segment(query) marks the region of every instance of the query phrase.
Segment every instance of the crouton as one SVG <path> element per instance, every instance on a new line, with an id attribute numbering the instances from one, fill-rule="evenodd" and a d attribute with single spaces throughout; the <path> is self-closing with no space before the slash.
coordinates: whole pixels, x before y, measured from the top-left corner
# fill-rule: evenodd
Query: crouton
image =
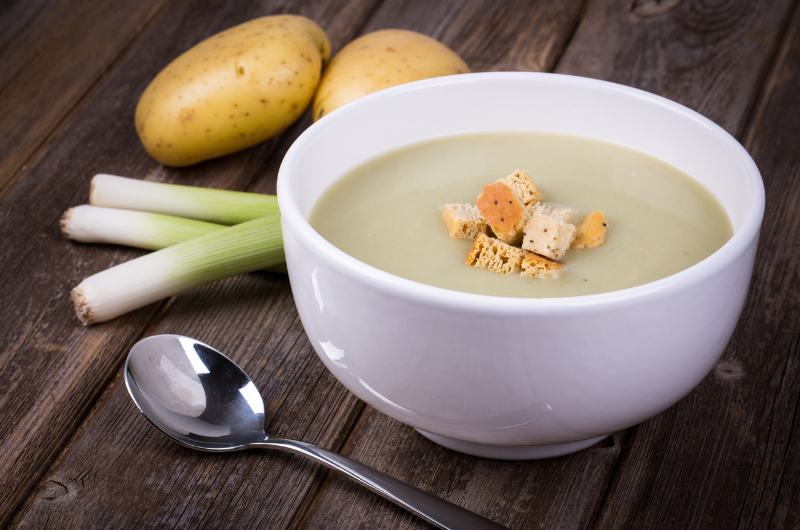
<path id="1" fill-rule="evenodd" d="M 522 230 L 530 216 L 521 199 L 504 181 L 498 181 L 492 184 L 484 186 L 482 192 L 476 200 L 476 206 L 498 239 L 511 245 L 519 245 L 522 239 Z"/>
<path id="2" fill-rule="evenodd" d="M 517 169 L 510 175 L 503 180 L 520 198 L 526 207 L 535 202 L 540 201 L 542 197 L 540 192 L 536 187 L 527 171 L 523 169 Z"/>
<path id="3" fill-rule="evenodd" d="M 556 261 L 560 259 L 570 247 L 576 235 L 576 227 L 559 219 L 535 211 L 524 227 L 522 248 Z"/>
<path id="4" fill-rule="evenodd" d="M 475 240 L 465 263 L 471 266 L 475 266 L 488 269 L 496 273 L 503 274 L 510 273 L 520 269 L 524 253 L 521 249 L 514 247 L 496 239 L 489 237 L 484 234 L 479 234 Z"/>
<path id="5" fill-rule="evenodd" d="M 566 223 L 570 223 L 573 215 L 573 210 L 566 208 L 553 208 L 544 203 L 537 201 L 528 206 L 528 210 L 531 214 L 535 212 L 541 213 L 560 220 Z"/>
<path id="6" fill-rule="evenodd" d="M 486 233 L 486 222 L 476 206 L 469 204 L 445 204 L 442 209 L 442 214 L 447 226 L 449 233 L 452 237 L 467 239 L 475 239 L 481 233 Z"/>
<path id="7" fill-rule="evenodd" d="M 586 248 L 593 248 L 601 246 L 605 243 L 605 238 L 607 227 L 607 222 L 602 211 L 595 211 L 585 217 L 578 227 L 576 237 L 572 247 L 577 249 Z"/>
<path id="8" fill-rule="evenodd" d="M 521 264 L 522 276 L 542 278 L 543 279 L 555 279 L 559 278 L 566 265 L 543 257 L 533 253 L 526 253 Z"/>

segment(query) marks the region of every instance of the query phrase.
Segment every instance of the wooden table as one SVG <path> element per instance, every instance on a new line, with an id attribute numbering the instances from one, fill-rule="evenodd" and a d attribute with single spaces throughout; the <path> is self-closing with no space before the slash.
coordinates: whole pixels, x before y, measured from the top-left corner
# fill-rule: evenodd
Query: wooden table
<path id="1" fill-rule="evenodd" d="M 223 455 L 196 453 L 173 444 L 143 420 L 128 396 L 120 375 L 124 357 L 134 341 L 157 332 L 195 336 L 228 353 L 253 376 L 265 399 L 268 430 L 336 450 L 515 529 L 548 528 L 800 528 L 800 29 L 800 2 L 791 0 L 572 0 L 427 2 L 423 0 L 188 1 L 184 0 L 5 0 L 0 6 L 0 449 L 0 526 L 19 528 L 430 528 L 406 512 L 316 465 L 288 455 L 256 451 Z M 244 152 L 186 169 L 166 169 L 143 152 L 133 128 L 133 110 L 144 87 L 172 58 L 207 36 L 254 17 L 283 12 L 298 13 L 316 20 L 328 33 L 335 51 L 360 34 L 387 27 L 412 29 L 436 37 L 460 54 L 475 71 L 510 70 L 551 71 L 614 81 L 664 95 L 706 115 L 739 139 L 758 163 L 767 189 L 767 210 L 750 294 L 736 332 L 717 367 L 693 392 L 667 411 L 579 453 L 543 461 L 505 462 L 469 457 L 441 448 L 357 400 L 322 367 L 302 330 L 286 276 L 258 272 L 195 289 L 105 324 L 83 328 L 74 315 L 68 292 L 86 276 L 143 253 L 120 247 L 78 244 L 60 238 L 59 217 L 66 208 L 87 202 L 89 179 L 98 172 L 187 184 L 274 194 L 278 165 L 291 143 L 310 123 L 309 113 L 282 135 Z"/>

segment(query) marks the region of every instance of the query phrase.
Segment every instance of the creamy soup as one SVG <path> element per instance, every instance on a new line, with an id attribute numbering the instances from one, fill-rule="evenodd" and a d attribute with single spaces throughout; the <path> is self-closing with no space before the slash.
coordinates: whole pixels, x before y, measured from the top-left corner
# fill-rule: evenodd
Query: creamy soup
<path id="1" fill-rule="evenodd" d="M 466 135 L 420 143 L 383 155 L 356 168 L 338 180 L 321 196 L 310 216 L 310 224 L 333 245 L 366 264 L 410 280 L 451 290 L 506 297 L 558 297 L 594 294 L 628 288 L 661 279 L 696 264 L 719 249 L 732 235 L 731 223 L 722 207 L 702 185 L 672 166 L 640 152 L 599 141 L 570 136 L 516 132 Z M 568 266 L 559 279 L 524 278 L 517 273 L 499 274 L 463 263 L 473 242 L 451 237 L 441 216 L 441 206 L 447 203 L 474 203 L 483 186 L 505 177 L 518 168 L 526 169 L 548 205 L 571 208 L 575 213 L 572 222 L 577 225 L 584 216 L 595 210 L 604 210 L 609 226 L 604 247 L 570 250 L 561 261 Z"/>

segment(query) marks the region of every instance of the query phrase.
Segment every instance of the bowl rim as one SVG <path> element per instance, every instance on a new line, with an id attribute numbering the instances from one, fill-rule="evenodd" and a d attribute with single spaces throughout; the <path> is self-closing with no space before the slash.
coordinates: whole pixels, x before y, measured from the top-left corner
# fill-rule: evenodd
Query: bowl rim
<path id="1" fill-rule="evenodd" d="M 595 308 L 600 305 L 630 302 L 646 296 L 660 298 L 678 290 L 689 288 L 713 276 L 745 253 L 759 234 L 765 207 L 765 192 L 762 178 L 755 163 L 742 145 L 720 126 L 695 111 L 669 99 L 635 88 L 606 81 L 562 74 L 530 72 L 486 72 L 454 75 L 417 81 L 385 89 L 355 100 L 331 112 L 307 128 L 289 148 L 280 166 L 277 183 L 277 195 L 282 221 L 305 247 L 314 249 L 338 272 L 360 282 L 367 282 L 374 288 L 403 299 L 465 311 L 498 314 L 573 312 L 577 308 Z M 745 169 L 750 186 L 751 201 L 739 228 L 721 248 L 695 265 L 659 280 L 624 289 L 595 294 L 552 298 L 514 298 L 461 292 L 421 283 L 396 276 L 360 261 L 334 246 L 315 231 L 300 212 L 292 184 L 292 171 L 308 146 L 320 132 L 334 125 L 336 120 L 387 99 L 434 87 L 503 81 L 505 80 L 551 83 L 564 83 L 619 93 L 667 108 L 705 127 L 724 141 Z"/>

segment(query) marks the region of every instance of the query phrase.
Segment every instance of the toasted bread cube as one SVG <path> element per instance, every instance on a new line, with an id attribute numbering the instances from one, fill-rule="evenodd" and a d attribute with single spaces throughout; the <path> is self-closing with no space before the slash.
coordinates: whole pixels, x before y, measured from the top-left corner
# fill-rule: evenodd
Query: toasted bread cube
<path id="1" fill-rule="evenodd" d="M 556 262 L 533 253 L 526 253 L 521 264 L 521 276 L 534 277 L 544 279 L 556 279 L 560 277 L 561 273 L 567 266 L 562 263 Z"/>
<path id="2" fill-rule="evenodd" d="M 522 248 L 556 261 L 560 259 L 570 247 L 576 235 L 576 227 L 559 219 L 538 212 L 534 212 L 524 228 Z"/>
<path id="3" fill-rule="evenodd" d="M 512 246 L 483 234 L 479 234 L 475 241 L 465 262 L 466 264 L 488 269 L 499 274 L 505 274 L 513 272 L 520 269 L 524 253 L 521 249 Z"/>
<path id="4" fill-rule="evenodd" d="M 522 239 L 522 230 L 530 216 L 521 199 L 503 180 L 484 186 L 482 192 L 476 200 L 476 206 L 498 239 L 511 245 L 519 245 Z"/>
<path id="5" fill-rule="evenodd" d="M 504 232 L 496 228 L 492 228 L 492 232 L 497 239 L 507 244 L 517 247 L 521 246 L 523 235 L 523 230 L 526 219 L 519 222 L 519 227 L 510 232 Z"/>
<path id="6" fill-rule="evenodd" d="M 468 204 L 445 204 L 442 208 L 442 214 L 450 234 L 453 237 L 473 240 L 481 233 L 486 233 L 486 222 L 475 205 Z"/>
<path id="7" fill-rule="evenodd" d="M 536 187 L 527 171 L 523 169 L 517 169 L 510 175 L 503 180 L 520 198 L 526 207 L 542 199 L 541 193 Z"/>
<path id="8" fill-rule="evenodd" d="M 572 247 L 577 249 L 584 248 L 593 248 L 601 246 L 605 243 L 605 237 L 607 229 L 607 222 L 602 211 L 595 211 L 585 217 L 578 227 L 576 237 Z"/>
<path id="9" fill-rule="evenodd" d="M 528 209 L 530 213 L 538 212 L 558 219 L 566 223 L 570 223 L 573 215 L 573 210 L 566 208 L 553 208 L 544 203 L 538 201 L 528 206 Z"/>

